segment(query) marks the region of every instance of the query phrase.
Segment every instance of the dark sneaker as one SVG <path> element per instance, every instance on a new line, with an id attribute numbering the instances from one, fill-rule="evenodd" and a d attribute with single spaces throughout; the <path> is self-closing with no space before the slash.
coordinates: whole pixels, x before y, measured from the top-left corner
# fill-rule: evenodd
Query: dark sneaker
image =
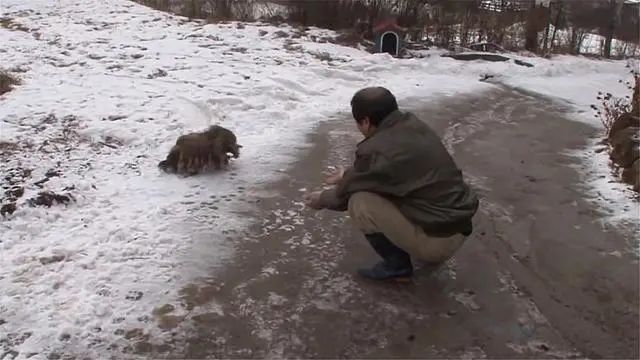
<path id="1" fill-rule="evenodd" d="M 402 266 L 394 265 L 387 261 L 382 261 L 369 268 L 364 268 L 358 269 L 358 274 L 363 277 L 368 279 L 380 281 L 389 280 L 400 282 L 409 282 L 413 274 L 413 270 L 410 264 Z"/>
<path id="2" fill-rule="evenodd" d="M 413 268 L 410 255 L 406 252 L 394 244 L 382 233 L 364 235 L 372 247 L 383 260 L 369 269 L 359 269 L 358 272 L 363 277 L 375 280 L 389 280 L 393 279 L 399 281 L 409 281 L 413 273 Z"/>

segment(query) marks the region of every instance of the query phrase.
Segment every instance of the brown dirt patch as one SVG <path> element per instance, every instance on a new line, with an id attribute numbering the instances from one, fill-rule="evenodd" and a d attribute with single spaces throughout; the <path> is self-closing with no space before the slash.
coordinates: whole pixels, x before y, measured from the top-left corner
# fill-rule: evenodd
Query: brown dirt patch
<path id="1" fill-rule="evenodd" d="M 37 196 L 33 198 L 27 200 L 27 203 L 32 206 L 41 206 L 50 207 L 55 204 L 66 204 L 70 202 L 73 198 L 70 194 L 59 194 L 49 191 L 42 191 L 44 192 L 39 192 Z"/>
<path id="2" fill-rule="evenodd" d="M 2 27 L 10 30 L 28 32 L 30 31 L 30 29 L 16 21 L 12 18 L 7 17 L 3 17 L 1 18 L 0 19 L 0 27 Z"/>

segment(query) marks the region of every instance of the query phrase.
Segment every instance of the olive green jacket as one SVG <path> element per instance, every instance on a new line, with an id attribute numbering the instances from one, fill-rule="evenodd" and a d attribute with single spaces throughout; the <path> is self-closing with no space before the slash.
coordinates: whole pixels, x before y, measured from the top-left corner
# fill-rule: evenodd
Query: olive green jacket
<path id="1" fill-rule="evenodd" d="M 472 231 L 471 221 L 479 206 L 479 200 L 473 191 L 465 182 L 461 172 L 437 135 L 429 126 L 414 115 L 397 110 L 386 117 L 372 135 L 357 145 L 356 156 L 353 166 L 346 170 L 342 180 L 332 189 L 324 191 L 320 197 L 320 205 L 324 208 L 339 211 L 347 210 L 349 197 L 355 193 L 363 191 L 376 193 L 390 199 L 411 222 L 423 228 L 428 235 L 446 237 L 461 233 L 467 235 Z"/>

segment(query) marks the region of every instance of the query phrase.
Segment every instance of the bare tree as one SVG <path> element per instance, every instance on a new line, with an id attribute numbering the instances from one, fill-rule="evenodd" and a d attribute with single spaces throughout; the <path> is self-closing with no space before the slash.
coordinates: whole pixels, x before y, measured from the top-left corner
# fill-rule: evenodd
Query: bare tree
<path id="1" fill-rule="evenodd" d="M 622 7 L 624 6 L 624 0 L 610 0 L 610 8 L 609 6 L 610 14 L 609 25 L 606 34 L 604 46 L 604 55 L 607 59 L 611 57 L 611 45 L 616 31 L 620 23 Z"/>
<path id="2" fill-rule="evenodd" d="M 564 13 L 563 11 L 563 7 L 564 5 L 562 0 L 559 0 L 556 4 L 556 14 L 554 22 L 554 29 L 551 40 L 551 44 L 552 50 L 555 48 L 555 44 L 557 32 L 558 29 L 561 28 L 561 21 L 563 18 Z"/>
<path id="3" fill-rule="evenodd" d="M 535 1 L 531 1 L 531 6 L 528 15 L 526 24 L 525 45 L 526 50 L 533 52 L 537 52 L 538 48 L 538 28 L 537 9 Z"/>

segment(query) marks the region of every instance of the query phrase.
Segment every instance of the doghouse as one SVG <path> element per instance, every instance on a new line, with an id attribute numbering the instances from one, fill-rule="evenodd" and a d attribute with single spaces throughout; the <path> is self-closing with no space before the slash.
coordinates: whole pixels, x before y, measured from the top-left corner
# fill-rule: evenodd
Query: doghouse
<path id="1" fill-rule="evenodd" d="M 398 56 L 402 47 L 402 40 L 405 30 L 397 24 L 396 19 L 388 19 L 378 23 L 373 29 L 373 33 L 375 45 L 375 53 L 388 53 L 393 56 Z"/>

